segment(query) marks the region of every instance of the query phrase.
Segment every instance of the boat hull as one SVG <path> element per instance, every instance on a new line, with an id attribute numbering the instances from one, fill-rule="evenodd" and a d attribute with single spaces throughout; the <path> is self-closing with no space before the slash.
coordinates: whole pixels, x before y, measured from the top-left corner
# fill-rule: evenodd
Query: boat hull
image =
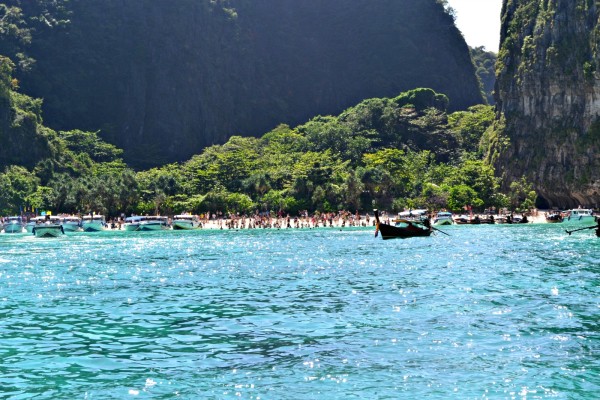
<path id="1" fill-rule="evenodd" d="M 595 224 L 596 222 L 596 217 L 592 215 L 587 215 L 585 216 L 569 216 L 563 219 L 563 223 L 568 224 Z"/>
<path id="2" fill-rule="evenodd" d="M 100 222 L 92 221 L 94 222 L 84 222 L 82 225 L 82 230 L 85 232 L 97 232 L 105 230 L 105 228 L 104 223 Z"/>
<path id="3" fill-rule="evenodd" d="M 417 227 L 402 228 L 382 223 L 379 223 L 378 228 L 383 240 L 394 239 L 399 238 L 401 239 L 415 237 L 426 237 L 431 235 L 432 231 L 428 229 L 424 229 Z"/>
<path id="4" fill-rule="evenodd" d="M 128 224 L 130 223 L 125 223 L 124 225 L 124 229 L 125 231 L 129 231 L 131 232 L 140 230 L 140 224 L 138 223 L 134 223 Z"/>
<path id="5" fill-rule="evenodd" d="M 141 223 L 138 230 L 141 231 L 153 231 L 166 230 L 167 228 L 166 224 L 160 223 Z"/>
<path id="6" fill-rule="evenodd" d="M 173 221 L 173 230 L 190 230 L 197 229 L 198 225 L 190 221 Z"/>
<path id="7" fill-rule="evenodd" d="M 53 238 L 58 237 L 64 234 L 63 226 L 54 224 L 48 225 L 38 225 L 33 228 L 33 233 L 36 237 L 45 238 Z"/>
<path id="8" fill-rule="evenodd" d="M 63 223 L 63 225 L 62 225 L 65 232 L 75 232 L 80 230 L 80 224 L 78 223 L 70 223 L 66 222 L 68 223 Z"/>
<path id="9" fill-rule="evenodd" d="M 403 226 L 394 226 L 380 222 L 378 211 L 374 209 L 377 230 L 376 231 L 376 236 L 380 233 L 383 240 L 394 239 L 398 238 L 402 239 L 414 237 L 427 237 L 431 235 L 432 231 L 431 228 L 416 222 L 405 220 L 399 220 L 399 223 Z"/>
<path id="10" fill-rule="evenodd" d="M 436 220 L 434 221 L 434 225 L 438 226 L 451 225 L 453 223 L 451 219 L 439 219 L 441 220 Z"/>

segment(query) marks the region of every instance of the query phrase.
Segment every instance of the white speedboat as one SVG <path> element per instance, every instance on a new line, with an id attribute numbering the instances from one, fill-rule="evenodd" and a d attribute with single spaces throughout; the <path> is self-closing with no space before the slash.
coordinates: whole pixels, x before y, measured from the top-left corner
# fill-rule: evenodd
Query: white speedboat
<path id="1" fill-rule="evenodd" d="M 161 216 L 145 216 L 141 219 L 138 231 L 151 231 L 164 230 L 168 229 L 168 218 Z"/>
<path id="2" fill-rule="evenodd" d="M 32 233 L 37 237 L 49 238 L 54 237 L 58 237 L 64 234 L 64 230 L 59 217 L 55 216 L 44 216 L 35 218 L 36 222 L 32 229 Z"/>
<path id="3" fill-rule="evenodd" d="M 196 229 L 200 227 L 200 223 L 197 216 L 186 214 L 179 215 L 174 215 L 172 223 L 173 230 L 187 230 Z"/>
<path id="4" fill-rule="evenodd" d="M 126 217 L 124 223 L 124 230 L 127 231 L 138 231 L 140 227 L 140 224 L 143 218 L 142 216 L 133 216 L 129 217 Z"/>
<path id="5" fill-rule="evenodd" d="M 89 215 L 83 216 L 82 221 L 82 228 L 84 232 L 94 232 L 103 231 L 106 227 L 106 221 L 104 216 L 99 214 Z"/>
<path id="6" fill-rule="evenodd" d="M 59 216 L 61 219 L 62 225 L 65 232 L 75 232 L 81 230 L 82 219 L 76 216 Z"/>
<path id="7" fill-rule="evenodd" d="M 595 216 L 593 214 L 593 209 L 588 209 L 578 208 L 576 209 L 572 209 L 567 212 L 567 217 L 563 218 L 563 223 L 587 223 L 596 224 Z"/>
<path id="8" fill-rule="evenodd" d="M 40 224 L 46 220 L 46 216 L 39 216 L 31 218 L 30 219 L 26 224 L 25 227 L 27 233 L 33 233 L 33 229 L 36 225 Z"/>
<path id="9" fill-rule="evenodd" d="M 4 222 L 2 227 L 0 227 L 0 231 L 3 229 L 5 233 L 22 233 L 24 228 L 23 218 L 20 216 L 11 216 L 7 218 L 6 218 Z"/>
<path id="10" fill-rule="evenodd" d="M 433 225 L 440 225 L 438 226 L 445 225 L 452 225 L 453 223 L 453 217 L 452 213 L 443 211 L 437 213 L 436 217 L 434 218 Z"/>

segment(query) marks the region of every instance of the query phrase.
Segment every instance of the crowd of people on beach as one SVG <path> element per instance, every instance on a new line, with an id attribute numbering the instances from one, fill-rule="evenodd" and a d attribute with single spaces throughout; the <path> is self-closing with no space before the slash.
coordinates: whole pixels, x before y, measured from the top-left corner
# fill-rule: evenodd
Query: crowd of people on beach
<path id="1" fill-rule="evenodd" d="M 319 212 L 310 213 L 306 210 L 300 212 L 295 215 L 291 215 L 282 211 L 256 211 L 252 213 L 229 213 L 220 211 L 203 213 L 194 216 L 200 229 L 282 229 L 364 227 L 376 226 L 374 216 L 367 213 L 361 213 L 357 211 Z M 123 214 L 106 220 L 106 229 L 119 230 L 123 229 L 126 216 Z M 453 215 L 454 223 L 461 223 L 461 219 L 479 218 L 483 221 L 489 219 L 491 214 L 486 213 L 481 216 L 475 214 L 465 215 Z M 403 213 L 397 214 L 380 211 L 380 221 L 388 224 L 392 223 Z M 530 220 L 526 222 L 546 222 L 546 213 L 538 214 L 538 210 L 528 213 Z M 428 212 L 422 216 L 434 220 L 437 212 Z M 496 215 L 497 223 L 503 222 L 501 218 L 507 218 L 500 213 Z M 21 215 L 21 220 L 24 225 L 30 218 L 26 215 Z M 9 217 L 0 217 L 0 229 Z M 167 225 L 171 226 L 173 217 L 171 217 Z M 67 217 L 59 213 L 58 217 Z"/>
<path id="2" fill-rule="evenodd" d="M 239 213 L 227 213 L 219 211 L 211 213 L 202 213 L 196 216 L 199 228 L 210 229 L 289 229 L 329 227 L 330 228 L 359 227 L 374 226 L 374 218 L 367 213 L 362 215 L 357 211 L 353 213 L 349 211 L 329 212 L 320 212 L 310 213 L 306 210 L 292 216 L 288 213 L 267 211 L 261 212 L 257 211 L 253 214 Z M 120 216 L 112 218 L 106 220 L 105 229 L 122 230 L 125 223 L 125 213 Z M 0 217 L 0 227 L 9 217 Z M 24 215 L 22 219 L 23 223 L 27 223 L 29 219 Z M 168 225 L 172 224 L 173 218 L 169 218 Z M 62 214 L 57 217 L 68 217 Z"/>

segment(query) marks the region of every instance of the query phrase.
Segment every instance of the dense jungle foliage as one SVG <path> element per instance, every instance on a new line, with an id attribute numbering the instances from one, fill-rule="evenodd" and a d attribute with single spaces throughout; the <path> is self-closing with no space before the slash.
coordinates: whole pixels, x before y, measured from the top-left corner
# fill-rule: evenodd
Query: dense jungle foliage
<path id="1" fill-rule="evenodd" d="M 317 116 L 294 128 L 283 124 L 257 138 L 233 136 L 224 145 L 214 145 L 184 162 L 136 172 L 124 163 L 121 150 L 99 138 L 97 132 L 71 131 L 53 131 L 42 124 L 40 101 L 18 93 L 11 75 L 13 64 L 4 57 L 0 62 L 0 102 L 9 107 L 1 107 L 0 142 L 38 140 L 46 152 L 27 156 L 24 163 L 15 163 L 11 155 L 14 151 L 27 152 L 27 147 L 2 146 L 0 162 L 0 214 L 13 214 L 25 209 L 49 209 L 54 212 L 83 213 L 96 212 L 114 216 L 124 212 L 173 214 L 183 212 L 201 213 L 206 211 L 249 212 L 269 210 L 296 213 L 301 210 L 322 211 L 348 210 L 366 212 L 375 207 L 396 211 L 409 207 L 446 208 L 459 211 L 467 204 L 480 209 L 486 207 L 529 207 L 535 197 L 526 181 L 514 183 L 508 193 L 499 192 L 499 181 L 491 167 L 483 161 L 482 138 L 495 119 L 492 106 L 478 105 L 464 111 L 447 113 L 448 97 L 426 88 L 410 90 L 392 98 L 374 98 L 365 100 L 335 116 Z"/>
<path id="2" fill-rule="evenodd" d="M 43 98 L 45 125 L 58 131 L 76 129 L 99 131 L 102 138 L 124 150 L 123 159 L 139 169 L 174 161 L 184 161 L 207 146 L 224 143 L 233 135 L 257 137 L 281 123 L 296 126 L 319 114 L 336 115 L 366 98 L 392 97 L 416 87 L 429 87 L 450 97 L 449 110 L 456 111 L 483 102 L 467 45 L 441 0 L 327 0 L 188 0 L 166 1 L 132 0 L 0 0 L 0 54 L 11 58 L 16 67 L 14 74 L 23 92 L 35 98 Z"/>
<path id="3" fill-rule="evenodd" d="M 482 96 L 486 99 L 487 103 L 491 105 L 495 104 L 494 96 L 495 76 L 495 67 L 497 59 L 496 53 L 488 51 L 486 51 L 484 47 L 477 47 L 475 48 L 470 48 L 471 56 L 476 69 L 477 76 L 481 84 Z"/>

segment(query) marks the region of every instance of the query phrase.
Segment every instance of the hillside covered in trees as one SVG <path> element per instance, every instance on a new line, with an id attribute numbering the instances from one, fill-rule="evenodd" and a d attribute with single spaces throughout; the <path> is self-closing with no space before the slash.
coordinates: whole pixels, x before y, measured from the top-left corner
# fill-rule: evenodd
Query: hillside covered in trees
<path id="1" fill-rule="evenodd" d="M 44 124 L 58 131 L 77 129 L 98 132 L 104 140 L 124 149 L 124 159 L 134 166 L 147 167 L 187 159 L 207 146 L 225 143 L 231 135 L 258 136 L 281 123 L 295 126 L 317 115 L 337 114 L 366 98 L 392 97 L 416 87 L 428 87 L 449 97 L 449 111 L 463 110 L 483 101 L 467 45 L 440 0 L 351 0 L 262 0 L 179 0 L 175 1 L 115 0 L 3 0 L 0 6 L 0 54 L 10 57 L 16 67 L 14 75 L 22 92 L 43 100 Z"/>
<path id="2" fill-rule="evenodd" d="M 257 210 L 282 211 L 293 215 L 302 210 L 335 211 L 340 210 L 369 211 L 374 207 L 396 211 L 409 207 L 449 208 L 458 211 L 467 204 L 477 207 L 530 207 L 535 197 L 525 182 L 513 182 L 508 192 L 500 192 L 500 180 L 494 176 L 494 170 L 482 160 L 488 146 L 487 130 L 495 120 L 491 106 L 479 105 L 464 111 L 448 113 L 449 97 L 424 88 L 407 91 L 391 98 L 370 98 L 348 108 L 336 116 L 316 116 L 295 127 L 283 124 L 257 137 L 232 136 L 224 145 L 214 145 L 185 161 L 137 172 L 124 163 L 120 149 L 100 139 L 96 133 L 78 130 L 55 131 L 43 125 L 40 101 L 19 93 L 11 73 L 14 64 L 6 58 L 0 59 L 0 215 L 14 214 L 24 209 L 47 209 L 55 212 L 80 213 L 99 212 L 111 216 L 134 213 L 159 213 L 167 215 L 183 212 L 209 212 L 251 213 Z M 34 143 L 39 152 L 28 152 Z"/>

